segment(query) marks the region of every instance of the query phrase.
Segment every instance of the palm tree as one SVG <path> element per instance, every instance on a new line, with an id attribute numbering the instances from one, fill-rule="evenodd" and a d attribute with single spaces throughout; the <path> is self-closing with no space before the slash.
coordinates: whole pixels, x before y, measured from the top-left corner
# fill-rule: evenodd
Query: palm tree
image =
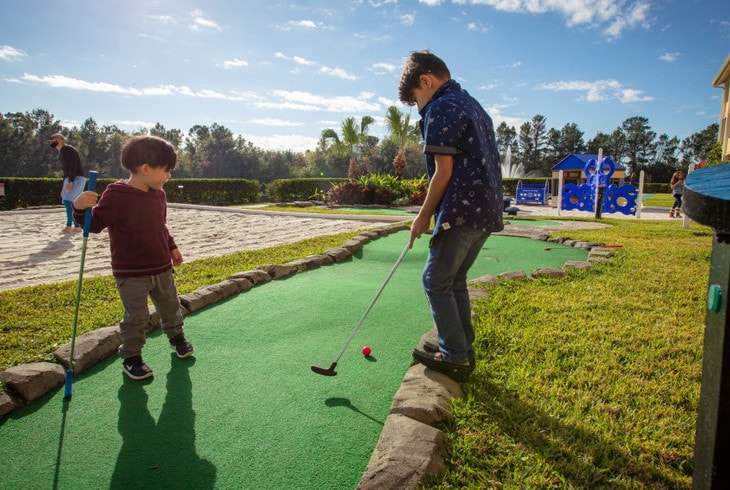
<path id="1" fill-rule="evenodd" d="M 420 138 L 420 132 L 417 125 L 410 126 L 410 112 L 407 114 L 402 113 L 396 106 L 390 106 L 387 111 L 385 123 L 389 131 L 389 138 L 396 143 L 398 150 L 393 162 L 396 176 L 401 178 L 407 166 L 407 161 L 405 151 L 409 144 L 417 142 Z"/>
<path id="2" fill-rule="evenodd" d="M 375 120 L 372 116 L 362 116 L 359 127 L 354 117 L 349 117 L 344 120 L 341 128 L 342 140 L 333 129 L 324 129 L 320 138 L 320 147 L 330 149 L 337 154 L 346 154 L 349 158 L 349 164 L 348 175 L 351 180 L 357 180 L 361 175 L 360 165 L 358 164 L 355 151 L 357 147 L 366 143 L 368 137 L 367 132 L 369 127 Z"/>

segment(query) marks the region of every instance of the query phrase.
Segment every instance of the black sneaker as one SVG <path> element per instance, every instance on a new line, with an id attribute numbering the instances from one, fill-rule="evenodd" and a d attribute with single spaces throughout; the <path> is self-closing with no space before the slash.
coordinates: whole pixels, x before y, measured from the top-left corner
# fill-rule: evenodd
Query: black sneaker
<path id="1" fill-rule="evenodd" d="M 149 378 L 153 376 L 153 372 L 143 361 L 140 355 L 127 358 L 123 360 L 123 372 L 130 378 L 134 380 L 141 380 Z"/>
<path id="2" fill-rule="evenodd" d="M 438 345 L 429 341 L 424 341 L 422 347 L 424 352 L 431 353 L 436 353 L 441 351 Z M 469 373 L 473 372 L 476 366 L 476 355 L 472 352 L 468 352 L 469 368 Z"/>
<path id="3" fill-rule="evenodd" d="M 194 353 L 194 348 L 185 338 L 182 333 L 169 340 L 171 347 L 175 350 L 178 357 L 181 358 L 186 358 L 190 356 Z"/>
<path id="4" fill-rule="evenodd" d="M 430 353 L 418 349 L 414 349 L 412 354 L 414 360 L 435 371 L 445 374 L 455 380 L 461 382 L 468 381 L 470 370 L 470 366 L 468 362 L 462 363 L 455 363 L 443 359 L 436 353 Z"/>

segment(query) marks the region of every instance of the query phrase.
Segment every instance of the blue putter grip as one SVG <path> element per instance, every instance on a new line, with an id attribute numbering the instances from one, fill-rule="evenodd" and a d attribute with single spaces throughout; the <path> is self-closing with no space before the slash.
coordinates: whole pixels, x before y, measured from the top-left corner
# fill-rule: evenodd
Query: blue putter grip
<path id="1" fill-rule="evenodd" d="M 67 398 L 71 398 L 72 394 L 73 375 L 73 371 L 68 369 L 66 373 L 65 384 L 64 397 Z"/>
<path id="2" fill-rule="evenodd" d="M 83 237 L 88 237 L 91 224 L 92 213 L 91 206 L 85 210 L 85 213 L 83 227 Z M 89 171 L 88 184 L 87 190 L 91 191 L 95 191 L 98 172 L 93 170 Z"/>

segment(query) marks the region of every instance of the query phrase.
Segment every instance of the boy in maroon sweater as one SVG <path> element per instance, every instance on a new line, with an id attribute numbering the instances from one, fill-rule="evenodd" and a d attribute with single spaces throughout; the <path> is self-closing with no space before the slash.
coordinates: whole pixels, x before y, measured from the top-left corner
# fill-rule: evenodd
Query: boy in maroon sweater
<path id="1" fill-rule="evenodd" d="M 129 178 L 108 185 L 99 200 L 97 192 L 85 191 L 73 201 L 74 215 L 78 222 L 84 222 L 84 209 L 92 207 L 91 233 L 98 233 L 107 228 L 109 232 L 112 270 L 124 308 L 124 316 L 120 323 L 121 343 L 119 352 L 123 360 L 123 372 L 132 379 L 139 380 L 153 376 L 153 372 L 142 360 L 141 353 L 146 340 L 145 330 L 149 319 L 147 297 L 151 298 L 161 321 L 161 326 L 178 357 L 185 358 L 193 354 L 194 350 L 183 334 L 183 319 L 173 275 L 173 266 L 183 263 L 183 258 L 166 224 L 166 195 L 162 188 L 177 164 L 177 154 L 169 142 L 153 136 L 141 135 L 130 138 L 124 145 L 121 152 L 121 165 L 130 172 Z"/>

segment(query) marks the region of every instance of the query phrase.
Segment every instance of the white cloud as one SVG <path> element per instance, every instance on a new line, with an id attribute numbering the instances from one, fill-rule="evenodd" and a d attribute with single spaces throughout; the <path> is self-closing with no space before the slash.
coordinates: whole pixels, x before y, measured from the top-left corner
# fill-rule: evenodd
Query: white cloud
<path id="1" fill-rule="evenodd" d="M 377 112 L 383 110 L 380 104 L 372 101 L 374 94 L 369 92 L 364 92 L 355 97 L 351 96 L 342 96 L 326 97 L 306 92 L 298 91 L 274 90 L 272 93 L 281 100 L 274 102 L 267 101 L 254 103 L 257 107 L 267 109 L 284 109 L 314 111 L 328 111 L 342 113 L 352 113 L 359 114 Z"/>
<path id="2" fill-rule="evenodd" d="M 495 89 L 498 85 L 499 84 L 495 81 L 492 82 L 478 86 L 478 89 L 483 90 L 487 90 L 487 91 Z"/>
<path id="3" fill-rule="evenodd" d="M 283 59 L 285 60 L 292 61 L 297 64 L 304 66 L 314 66 L 318 64 L 302 57 L 296 56 L 290 57 L 280 52 L 275 53 L 275 58 Z"/>
<path id="4" fill-rule="evenodd" d="M 357 77 L 349 74 L 344 70 L 340 68 L 331 68 L 324 66 L 320 67 L 320 72 L 323 73 L 347 80 L 356 80 Z"/>
<path id="5" fill-rule="evenodd" d="M 311 20 L 293 20 L 289 21 L 285 24 L 277 26 L 281 30 L 289 31 L 293 29 L 314 29 L 323 25 L 322 23 L 317 23 Z"/>
<path id="6" fill-rule="evenodd" d="M 106 82 L 92 82 L 73 78 L 62 75 L 56 75 L 40 76 L 24 73 L 21 81 L 36 83 L 53 88 L 63 88 L 88 92 L 111 93 L 129 96 L 164 96 L 179 95 L 191 97 L 241 101 L 245 101 L 251 98 L 249 94 L 234 92 L 230 94 L 224 94 L 210 89 L 194 90 L 185 85 L 164 85 L 142 88 L 125 87 L 120 85 Z"/>
<path id="7" fill-rule="evenodd" d="M 507 116 L 502 114 L 503 109 L 510 107 L 510 105 L 500 104 L 483 104 L 485 109 L 492 119 L 495 128 L 499 126 L 503 121 L 510 127 L 519 128 L 528 119 L 512 116 Z"/>
<path id="8" fill-rule="evenodd" d="M 455 4 L 486 5 L 500 11 L 511 13 L 534 14 L 557 13 L 566 19 L 566 25 L 570 27 L 575 26 L 597 24 L 604 26 L 603 32 L 607 35 L 609 39 L 619 37 L 623 31 L 639 27 L 647 27 L 651 24 L 650 13 L 651 3 L 647 0 L 451 0 Z M 419 0 L 419 3 L 431 6 L 440 5 L 444 0 Z"/>
<path id="9" fill-rule="evenodd" d="M 278 126 L 293 127 L 302 126 L 303 124 L 299 122 L 285 120 L 272 118 L 259 118 L 251 120 L 252 123 L 267 126 Z"/>
<path id="10" fill-rule="evenodd" d="M 376 74 L 382 75 L 383 74 L 389 74 L 395 72 L 399 67 L 391 63 L 378 62 L 370 66 L 370 70 Z"/>
<path id="11" fill-rule="evenodd" d="M 412 107 L 401 103 L 398 101 L 394 99 L 389 99 L 385 97 L 380 96 L 376 98 L 384 107 L 388 107 L 392 105 L 399 105 L 407 111 L 409 111 Z"/>
<path id="12" fill-rule="evenodd" d="M 220 31 L 221 27 L 214 21 L 210 19 L 206 18 L 201 10 L 197 9 L 191 13 L 192 23 L 189 27 L 193 30 L 197 31 L 206 30 L 215 30 Z"/>
<path id="13" fill-rule="evenodd" d="M 2 45 L 0 48 L 0 60 L 7 61 L 14 61 L 27 56 L 25 52 L 8 45 Z"/>
<path id="14" fill-rule="evenodd" d="M 665 53 L 659 57 L 659 59 L 666 62 L 671 63 L 677 60 L 678 57 L 682 55 L 683 54 L 678 52 L 674 52 L 672 53 Z"/>
<path id="15" fill-rule="evenodd" d="M 645 102 L 654 100 L 654 97 L 642 95 L 643 91 L 632 89 L 627 88 L 623 89 L 619 92 L 620 96 L 617 98 L 623 103 Z"/>
<path id="16" fill-rule="evenodd" d="M 257 147 L 272 150 L 303 152 L 307 150 L 314 150 L 317 146 L 318 142 L 318 138 L 300 135 L 287 134 L 285 135 L 277 134 L 266 136 L 252 135 L 242 134 L 241 136 L 246 140 L 252 142 Z"/>
<path id="17" fill-rule="evenodd" d="M 155 127 L 156 123 L 145 121 L 121 120 L 112 120 L 111 123 L 115 125 L 120 126 L 136 128 L 148 128 Z"/>
<path id="18" fill-rule="evenodd" d="M 302 66 L 313 67 L 318 67 L 320 73 L 322 73 L 346 80 L 356 80 L 357 77 L 348 73 L 343 69 L 339 68 L 333 68 L 325 66 L 313 61 L 297 56 L 290 57 L 278 51 L 274 56 L 279 59 L 290 61 Z"/>
<path id="19" fill-rule="evenodd" d="M 489 31 L 489 29 L 479 22 L 471 22 L 467 23 L 467 30 L 476 32 L 485 33 Z"/>
<path id="20" fill-rule="evenodd" d="M 644 102 L 654 100 L 653 97 L 642 95 L 643 91 L 623 87 L 621 83 L 615 80 L 609 79 L 608 80 L 586 81 L 577 80 L 573 81 L 562 81 L 542 84 L 537 88 L 556 92 L 565 91 L 573 91 L 582 93 L 577 100 L 585 100 L 589 102 L 597 102 L 607 100 L 617 100 L 623 103 Z"/>
<path id="21" fill-rule="evenodd" d="M 241 67 L 245 67 L 248 66 L 248 62 L 241 60 L 237 58 L 232 59 L 234 60 L 227 60 L 223 62 L 222 66 L 226 69 Z"/>
<path id="22" fill-rule="evenodd" d="M 415 20 L 415 15 L 413 14 L 404 14 L 400 16 L 400 20 L 402 24 L 409 27 L 413 25 Z"/>
<path id="23" fill-rule="evenodd" d="M 176 21 L 174 17 L 167 15 L 151 15 L 150 18 L 163 24 L 176 24 Z"/>

